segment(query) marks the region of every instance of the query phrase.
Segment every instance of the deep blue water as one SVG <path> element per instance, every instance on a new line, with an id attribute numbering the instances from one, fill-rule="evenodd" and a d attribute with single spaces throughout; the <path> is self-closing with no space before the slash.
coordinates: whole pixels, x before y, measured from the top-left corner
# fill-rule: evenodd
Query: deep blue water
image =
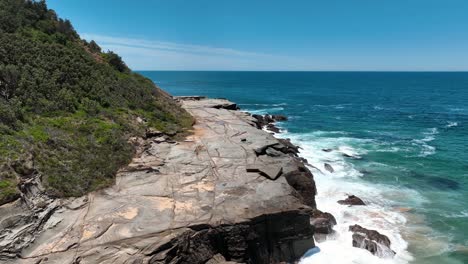
<path id="1" fill-rule="evenodd" d="M 305 147 L 306 156 L 314 162 L 335 161 L 338 169 L 343 168 L 342 174 L 335 176 L 336 180 L 361 186 L 380 188 L 375 203 L 382 210 L 395 210 L 400 207 L 407 208 L 402 214 L 406 221 L 402 223 L 389 223 L 397 226 L 387 230 L 399 230 L 401 236 L 408 244 L 400 250 L 407 251 L 415 263 L 468 263 L 468 73 L 456 73 L 358 72 L 140 72 L 173 95 L 202 95 L 226 98 L 239 104 L 242 109 L 262 113 L 278 113 L 286 115 L 291 119 L 279 125 L 286 131 L 286 135 Z M 320 151 L 321 147 L 354 152 L 362 156 L 360 160 L 344 159 L 340 156 L 327 156 Z M 321 188 L 319 175 L 317 180 L 319 192 Z M 329 179 L 323 179 L 324 189 Z M 372 203 L 373 197 L 363 197 Z M 398 190 L 409 196 L 396 194 Z M 350 191 L 359 192 L 359 188 Z"/>

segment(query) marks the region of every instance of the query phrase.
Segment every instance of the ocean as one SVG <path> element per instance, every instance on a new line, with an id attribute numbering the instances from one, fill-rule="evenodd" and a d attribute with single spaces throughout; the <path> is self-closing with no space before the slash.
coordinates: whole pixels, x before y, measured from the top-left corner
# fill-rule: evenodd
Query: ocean
<path id="1" fill-rule="evenodd" d="M 332 213 L 337 219 L 336 234 L 325 241 L 316 243 L 320 252 L 303 257 L 301 264 L 315 263 L 468 263 L 468 73 L 429 72 L 196 72 L 146 71 L 141 73 L 151 79 L 159 86 L 173 95 L 201 95 L 226 98 L 238 104 L 242 110 L 262 114 L 284 114 L 290 119 L 277 125 L 283 130 L 279 137 L 289 138 L 303 149 L 300 154 L 317 168 L 312 168 L 318 190 L 317 203 L 320 210 Z M 353 248 L 348 226 L 355 224 L 376 230 L 388 236 L 392 243 L 391 247 L 397 253 L 394 258 L 380 259 L 361 249 Z M 345 198 L 346 194 L 355 194 L 369 205 L 353 207 L 339 205 L 336 201 Z M 324 169 L 324 163 L 330 163 L 336 172 L 330 173 Z M 346 157 L 342 154 L 360 157 L 356 159 Z M 321 149 L 334 149 L 328 153 Z"/>

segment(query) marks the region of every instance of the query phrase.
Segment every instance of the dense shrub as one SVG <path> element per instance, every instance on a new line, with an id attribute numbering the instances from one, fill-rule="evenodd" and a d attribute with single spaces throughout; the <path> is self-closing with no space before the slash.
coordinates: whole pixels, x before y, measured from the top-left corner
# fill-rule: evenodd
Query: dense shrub
<path id="1" fill-rule="evenodd" d="M 69 21 L 59 18 L 53 10 L 48 9 L 44 1 L 18 0 L 0 0 L 0 204 L 15 197 L 16 183 L 22 174 L 11 170 L 11 164 L 25 155 L 31 155 L 49 193 L 58 196 L 76 196 L 110 184 L 118 168 L 128 163 L 132 155 L 132 150 L 127 140 L 131 135 L 142 135 L 147 125 L 166 132 L 182 132 L 191 125 L 192 118 L 166 94 L 160 90 L 148 79 L 131 71 L 122 60 L 120 56 L 110 51 L 103 53 L 95 41 L 82 41 Z M 145 125 L 135 122 L 138 116 L 148 121 Z"/>

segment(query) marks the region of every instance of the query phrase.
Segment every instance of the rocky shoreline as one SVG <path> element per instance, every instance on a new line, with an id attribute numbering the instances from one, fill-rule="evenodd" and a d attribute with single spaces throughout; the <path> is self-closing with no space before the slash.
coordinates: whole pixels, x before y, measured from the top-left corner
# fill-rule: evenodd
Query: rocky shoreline
<path id="1" fill-rule="evenodd" d="M 273 263 L 298 261 L 306 251 L 315 246 L 314 236 L 331 234 L 336 221 L 333 215 L 317 210 L 315 200 L 316 188 L 312 173 L 306 166 L 307 161 L 299 157 L 299 148 L 286 139 L 279 139 L 262 129 L 279 132 L 274 122 L 287 120 L 282 116 L 256 116 L 240 111 L 236 104 L 224 99 L 212 99 L 196 96 L 176 98 L 183 107 L 196 118 L 193 134 L 180 142 L 172 141 L 169 136 L 156 131 L 148 131 L 146 138 L 132 138 L 137 154 L 131 163 L 119 172 L 114 186 L 79 198 L 69 199 L 54 199 L 46 196 L 42 190 L 40 178 L 32 178 L 21 185 L 22 197 L 14 202 L 0 206 L 0 263 L 228 263 Z M 356 246 L 367 249 L 376 255 L 382 240 L 386 247 L 390 248 L 390 241 L 375 231 L 354 227 Z M 329 164 L 325 169 L 333 171 Z"/>

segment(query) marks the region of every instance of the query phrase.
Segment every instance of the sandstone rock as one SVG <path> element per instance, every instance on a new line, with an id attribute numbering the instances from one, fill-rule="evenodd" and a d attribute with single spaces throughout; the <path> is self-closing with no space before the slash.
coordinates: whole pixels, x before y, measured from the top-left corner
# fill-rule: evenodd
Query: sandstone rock
<path id="1" fill-rule="evenodd" d="M 325 169 L 331 173 L 335 172 L 334 171 L 333 167 L 329 164 L 327 163 L 325 163 L 324 166 Z"/>
<path id="2" fill-rule="evenodd" d="M 310 223 L 310 211 L 315 208 L 315 184 L 312 174 L 297 157 L 291 154 L 285 145 L 268 133 L 252 126 L 253 118 L 244 112 L 213 108 L 214 105 L 224 104 L 225 100 L 199 98 L 179 101 L 196 119 L 193 135 L 178 144 L 171 144 L 167 141 L 157 140 L 160 136 L 147 139 L 133 139 L 137 153 L 128 168 L 118 171 L 114 186 L 87 195 L 80 200 L 54 199 L 45 195 L 37 174 L 20 183 L 22 199 L 0 206 L 0 262 L 29 264 L 36 263 L 203 263 L 221 260 L 221 256 L 227 261 L 250 263 L 269 263 L 292 262 L 299 260 L 306 251 L 314 246 L 313 227 Z M 247 172 L 248 163 L 258 165 L 258 173 Z M 278 156 L 267 155 L 268 148 L 272 149 L 269 153 L 288 152 Z M 238 135 L 250 139 L 242 143 Z"/>
<path id="3" fill-rule="evenodd" d="M 373 254 L 380 257 L 393 257 L 396 253 L 390 249 L 391 243 L 388 237 L 379 233 L 375 230 L 370 230 L 362 227 L 356 224 L 357 225 L 350 226 L 349 230 L 354 233 L 352 237 L 353 239 L 353 247 L 361 248 L 365 249 L 369 251 Z"/>
<path id="4" fill-rule="evenodd" d="M 335 217 L 332 214 L 315 209 L 311 212 L 311 216 L 312 218 L 311 223 L 314 227 L 315 229 L 315 233 L 326 234 L 331 234 L 333 231 L 333 226 L 337 224 Z"/>
<path id="5" fill-rule="evenodd" d="M 361 205 L 365 205 L 365 203 L 358 197 L 354 195 L 348 195 L 348 197 L 347 198 L 343 200 L 339 200 L 338 203 L 344 205 L 351 205 L 349 206 L 357 205 L 357 206 Z"/>

